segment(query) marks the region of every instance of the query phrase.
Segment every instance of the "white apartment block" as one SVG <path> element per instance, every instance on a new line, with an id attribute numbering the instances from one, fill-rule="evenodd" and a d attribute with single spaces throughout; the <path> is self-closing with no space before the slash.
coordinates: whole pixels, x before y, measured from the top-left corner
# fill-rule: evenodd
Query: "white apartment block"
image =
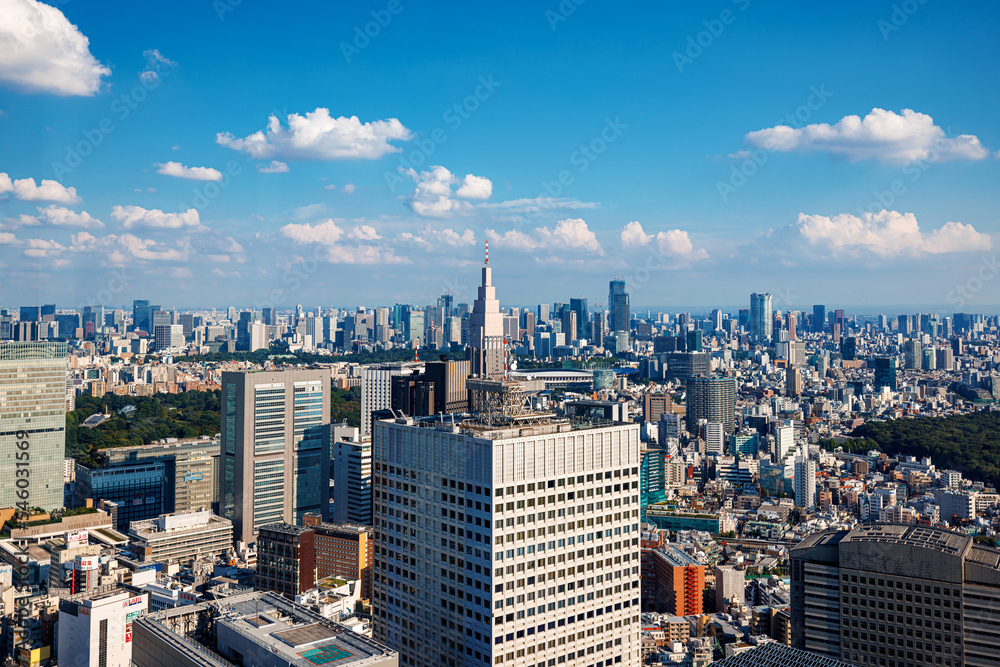
<path id="1" fill-rule="evenodd" d="M 401 665 L 417 667 L 494 666 L 515 667 L 640 666 L 640 622 L 639 425 L 623 423 L 597 426 L 544 417 L 522 425 L 489 426 L 479 423 L 453 423 L 447 417 L 377 421 L 373 440 L 375 549 L 373 572 L 374 638 L 399 651 Z"/>

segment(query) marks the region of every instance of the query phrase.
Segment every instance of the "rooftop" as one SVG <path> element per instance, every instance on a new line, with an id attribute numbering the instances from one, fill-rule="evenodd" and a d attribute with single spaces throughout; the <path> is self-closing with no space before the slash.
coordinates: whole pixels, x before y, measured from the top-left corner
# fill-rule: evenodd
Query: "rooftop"
<path id="1" fill-rule="evenodd" d="M 793 666 L 798 667 L 851 667 L 850 663 L 792 648 L 776 642 L 768 642 L 748 651 L 733 656 L 711 664 L 716 667 L 789 667 Z"/>
<path id="2" fill-rule="evenodd" d="M 676 547 L 671 545 L 657 549 L 655 552 L 666 560 L 674 567 L 698 566 L 702 565 L 698 561 Z"/>

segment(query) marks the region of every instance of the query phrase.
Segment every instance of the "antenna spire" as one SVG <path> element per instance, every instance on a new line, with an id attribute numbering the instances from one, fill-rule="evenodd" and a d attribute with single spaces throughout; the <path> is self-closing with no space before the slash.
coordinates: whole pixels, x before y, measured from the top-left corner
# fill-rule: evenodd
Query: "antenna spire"
<path id="1" fill-rule="evenodd" d="M 485 263 L 487 266 L 489 262 L 488 241 L 486 239 L 485 244 Z"/>

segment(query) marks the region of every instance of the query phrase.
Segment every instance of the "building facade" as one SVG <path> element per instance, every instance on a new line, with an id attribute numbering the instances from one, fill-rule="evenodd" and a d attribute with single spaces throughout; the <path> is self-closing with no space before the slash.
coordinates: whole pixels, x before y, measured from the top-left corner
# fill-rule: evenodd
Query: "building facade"
<path id="1" fill-rule="evenodd" d="M 61 342 L 21 342 L 1 341 L 0 346 L 0 432 L 6 433 L 0 446 L 0 496 L 0 507 L 40 507 L 47 510 L 63 507 L 63 462 L 65 455 L 65 423 L 66 417 L 67 357 L 66 344 Z"/>
<path id="2" fill-rule="evenodd" d="M 314 530 L 310 527 L 298 526 L 281 523 L 260 526 L 257 543 L 257 571 L 256 586 L 258 590 L 274 592 L 292 599 L 296 595 L 312 588 L 315 583 L 315 559 Z"/>
<path id="3" fill-rule="evenodd" d="M 329 518 L 329 489 L 330 441 L 326 427 L 330 421 L 330 371 L 326 369 L 293 369 L 280 371 L 226 372 L 222 374 L 222 414 L 220 489 L 219 495 L 223 517 L 233 521 L 234 540 L 252 544 L 259 526 L 277 522 L 291 523 L 300 521 L 303 514 L 313 512 Z"/>
<path id="4" fill-rule="evenodd" d="M 400 652 L 400 664 L 427 667 L 442 665 L 640 665 L 639 542 L 639 428 L 638 424 L 584 425 L 547 418 L 490 426 L 474 421 L 452 423 L 430 419 L 377 421 L 373 440 L 375 549 L 372 598 L 375 638 Z"/>

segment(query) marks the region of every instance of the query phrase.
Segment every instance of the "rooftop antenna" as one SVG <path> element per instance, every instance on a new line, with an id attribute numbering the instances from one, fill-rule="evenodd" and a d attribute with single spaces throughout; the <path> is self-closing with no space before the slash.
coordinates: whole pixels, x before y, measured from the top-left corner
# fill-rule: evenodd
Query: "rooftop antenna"
<path id="1" fill-rule="evenodd" d="M 413 361 L 415 362 L 419 362 L 418 352 L 418 348 L 414 348 L 414 356 Z"/>
<path id="2" fill-rule="evenodd" d="M 485 243 L 485 263 L 487 266 L 489 261 L 488 244 L 488 240 L 486 240 Z"/>

